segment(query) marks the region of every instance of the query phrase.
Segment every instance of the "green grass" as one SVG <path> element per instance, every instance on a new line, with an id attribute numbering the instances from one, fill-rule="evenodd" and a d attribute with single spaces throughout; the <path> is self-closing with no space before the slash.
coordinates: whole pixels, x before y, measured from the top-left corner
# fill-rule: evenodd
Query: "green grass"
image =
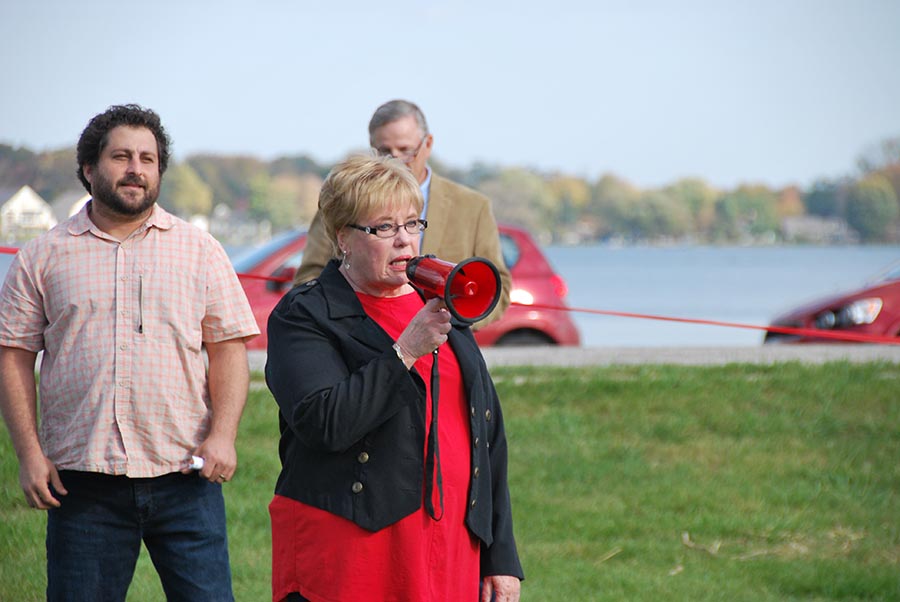
<path id="1" fill-rule="evenodd" d="M 887 363 L 806 365 L 787 363 L 770 366 L 736 365 L 717 367 L 634 366 L 581 369 L 499 368 L 492 370 L 503 404 L 511 450 L 511 484 L 517 537 L 526 574 L 522 597 L 524 601 L 619 600 L 772 600 L 900 600 L 900 366 Z M 240 471 L 226 490 L 235 593 L 239 601 L 269 600 L 270 540 L 267 507 L 278 470 L 275 404 L 265 390 L 252 391 L 239 436 Z M 4 430 L 0 446 L 0 600 L 42 600 L 45 583 L 43 537 L 45 514 L 27 509 L 18 486 L 16 463 Z M 128 600 L 160 600 L 163 596 L 155 573 L 144 552 Z"/>

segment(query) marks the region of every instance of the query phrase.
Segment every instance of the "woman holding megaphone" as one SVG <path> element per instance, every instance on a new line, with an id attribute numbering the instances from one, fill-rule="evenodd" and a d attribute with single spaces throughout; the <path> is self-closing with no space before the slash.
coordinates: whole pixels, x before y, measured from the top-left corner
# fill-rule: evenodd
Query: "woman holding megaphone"
<path id="1" fill-rule="evenodd" d="M 320 191 L 319 208 L 336 255 L 318 278 L 289 291 L 271 314 L 268 325 L 267 382 L 279 406 L 281 471 L 270 507 L 273 547 L 273 599 L 302 601 L 411 600 L 446 601 L 517 601 L 523 574 L 514 540 L 507 476 L 507 446 L 499 400 L 481 354 L 467 323 L 450 301 L 453 316 L 440 296 L 428 299 L 411 285 L 406 267 L 418 257 L 420 237 L 428 224 L 420 218 L 423 201 L 418 183 L 401 161 L 388 157 L 361 156 L 348 159 L 333 168 Z M 447 288 L 484 288 L 454 273 Z"/>

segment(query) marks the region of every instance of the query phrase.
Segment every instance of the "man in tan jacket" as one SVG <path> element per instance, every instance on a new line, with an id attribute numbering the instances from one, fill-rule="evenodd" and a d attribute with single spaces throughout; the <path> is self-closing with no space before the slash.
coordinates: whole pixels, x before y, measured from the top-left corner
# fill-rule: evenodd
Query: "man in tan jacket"
<path id="1" fill-rule="evenodd" d="M 373 115 L 369 124 L 370 145 L 379 153 L 392 155 L 406 164 L 420 183 L 425 201 L 422 217 L 429 221 L 420 248 L 422 254 L 434 254 L 440 259 L 455 263 L 474 256 L 484 257 L 496 265 L 500 273 L 502 291 L 498 304 L 489 316 L 475 325 L 476 329 L 498 319 L 509 305 L 510 275 L 502 257 L 499 236 L 489 199 L 480 193 L 434 174 L 427 163 L 433 146 L 433 137 L 430 133 L 423 113 L 415 103 L 402 100 L 392 100 L 380 106 Z M 301 265 L 293 282 L 298 284 L 317 277 L 326 264 L 333 256 L 333 252 L 318 212 L 310 227 Z"/>

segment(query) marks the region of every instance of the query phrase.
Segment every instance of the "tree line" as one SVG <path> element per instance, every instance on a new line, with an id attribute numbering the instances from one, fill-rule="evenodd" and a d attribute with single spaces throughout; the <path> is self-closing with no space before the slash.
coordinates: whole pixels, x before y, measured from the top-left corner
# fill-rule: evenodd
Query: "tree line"
<path id="1" fill-rule="evenodd" d="M 758 244 L 782 242 L 900 242 L 900 138 L 885 140 L 860 156 L 854 174 L 831 180 L 819 180 L 805 189 L 794 186 L 776 189 L 760 184 L 742 184 L 730 189 L 718 189 L 700 178 L 684 178 L 659 188 L 641 188 L 611 173 L 592 180 L 561 173 L 543 173 L 535 169 L 477 163 L 465 169 L 449 166 L 436 159 L 431 162 L 436 171 L 485 193 L 492 201 L 497 220 L 526 227 L 546 243 L 576 244 L 605 242 L 634 243 L 682 242 L 724 244 Z M 269 223 L 272 231 L 307 225 L 315 214 L 319 188 L 330 167 L 306 155 L 288 156 L 266 161 L 254 157 L 198 154 L 170 163 L 160 195 L 160 204 L 182 217 L 228 215 L 233 219 Z M 79 186 L 74 176 L 75 148 L 41 152 L 0 144 L 0 189 L 9 190 L 27 184 L 49 202 Z"/>

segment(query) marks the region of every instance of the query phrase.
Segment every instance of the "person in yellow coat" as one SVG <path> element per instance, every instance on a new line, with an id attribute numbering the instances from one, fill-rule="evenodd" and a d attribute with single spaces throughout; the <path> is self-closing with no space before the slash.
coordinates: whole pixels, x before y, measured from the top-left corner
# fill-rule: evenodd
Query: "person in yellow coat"
<path id="1" fill-rule="evenodd" d="M 508 269 L 503 261 L 497 227 L 489 199 L 480 193 L 435 174 L 428 164 L 434 142 L 423 113 L 417 105 L 405 100 L 392 100 L 378 107 L 369 123 L 370 146 L 381 154 L 391 155 L 405 163 L 420 184 L 425 203 L 421 218 L 428 220 L 428 228 L 424 231 L 420 247 L 422 254 L 432 254 L 453 264 L 474 256 L 482 257 L 494 263 L 500 274 L 502 291 L 498 304 L 488 317 L 473 326 L 477 329 L 499 318 L 508 306 L 511 281 Z M 301 265 L 294 278 L 294 284 L 300 284 L 317 277 L 333 255 L 331 245 L 318 211 L 310 227 Z"/>

